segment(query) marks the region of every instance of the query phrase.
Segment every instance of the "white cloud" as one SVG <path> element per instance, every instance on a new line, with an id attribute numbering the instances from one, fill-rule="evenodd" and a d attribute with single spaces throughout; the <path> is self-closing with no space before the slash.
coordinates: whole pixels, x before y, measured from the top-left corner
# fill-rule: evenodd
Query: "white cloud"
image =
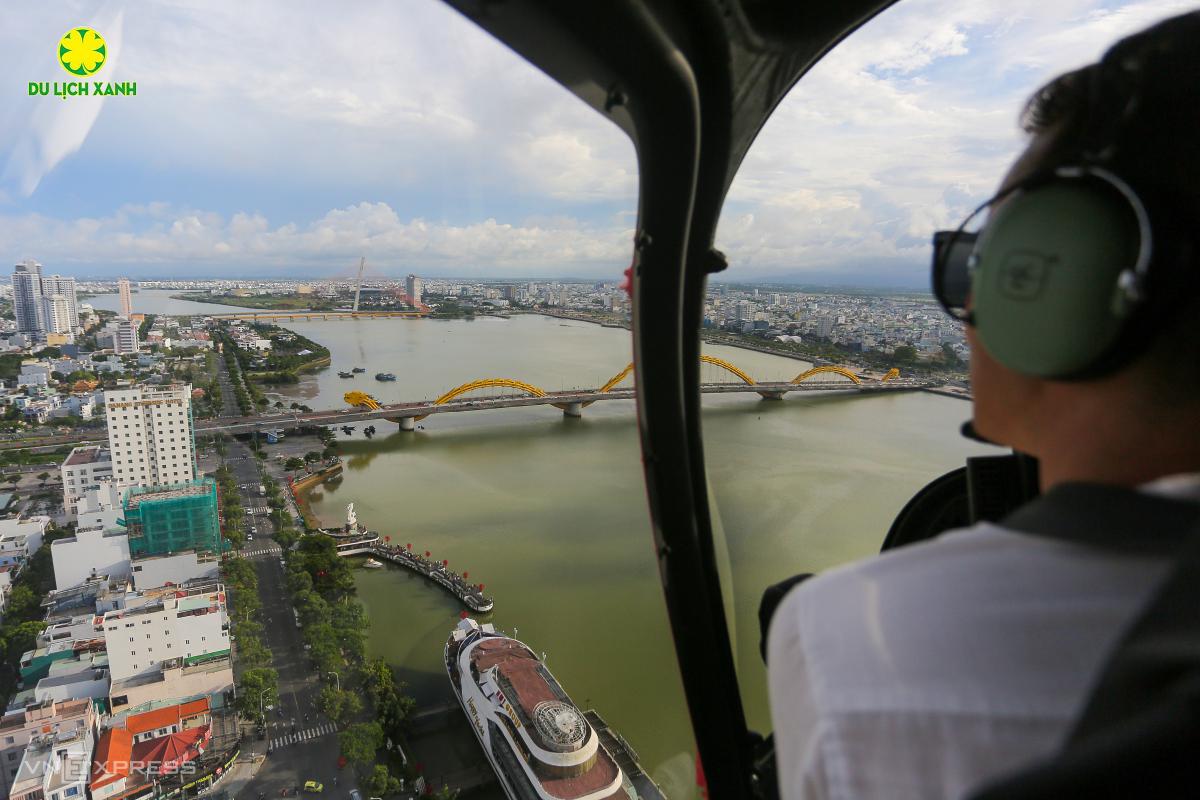
<path id="1" fill-rule="evenodd" d="M 209 211 L 165 208 L 161 205 L 122 207 L 109 217 L 61 221 L 35 215 L 0 217 L 0 247 L 35 253 L 44 264 L 73 264 L 85 272 L 88 264 L 168 265 L 185 269 L 188 264 L 237 266 L 255 273 L 333 275 L 364 253 L 379 272 L 401 274 L 413 268 L 465 276 L 505 270 L 509 273 L 562 275 L 581 270 L 590 275 L 619 275 L 630 259 L 632 230 L 620 226 L 594 227 L 569 218 L 537 219 L 515 224 L 490 218 L 477 223 L 458 225 L 418 218 L 403 219 L 386 203 L 363 203 L 331 210 L 307 225 L 285 224 L 273 226 L 262 215 L 238 213 L 228 217 Z"/>
<path id="2" fill-rule="evenodd" d="M 108 103 L 84 140 L 56 145 L 48 131 L 62 128 L 30 118 L 78 104 L 0 104 L 0 150 L 11 164 L 42 164 L 27 173 L 14 169 L 1 189 L 0 243 L 12 256 L 111 264 L 185 261 L 211 269 L 324 263 L 378 249 L 381 258 L 474 268 L 589 273 L 608 259 L 624 265 L 636 206 L 637 164 L 631 142 L 604 118 L 439 1 L 364 0 L 334 7 L 318 0 L 264 0 L 252 3 L 164 0 L 125 16 L 118 64 L 111 58 L 109 79 L 138 81 L 137 102 Z M 880 15 L 828 55 L 781 105 L 749 154 L 731 190 L 717 244 L 731 256 L 733 279 L 857 267 L 892 270 L 899 281 L 922 281 L 929 231 L 951 225 L 991 191 L 1023 142 L 1015 120 L 1024 97 L 1053 74 L 1094 59 L 1117 37 L 1187 7 L 1183 0 L 1139 0 L 1115 6 L 1110 0 L 907 0 Z M 21 75 L 37 76 L 64 17 L 92 19 L 89 3 L 12 0 L 1 13 L 0 42 Z M 74 165 L 109 164 L 136 177 L 109 192 L 19 176 L 61 176 Z M 73 202 L 87 219 L 52 219 L 61 199 Z M 45 158 L 21 139 L 51 143 Z"/>
<path id="3" fill-rule="evenodd" d="M 1005 3 L 951 0 L 909 0 L 885 12 L 836 48 L 803 79 L 776 111 L 748 155 L 734 183 L 718 234 L 718 246 L 731 257 L 730 279 L 885 265 L 899 282 L 923 283 L 932 231 L 953 225 L 991 193 L 1024 142 L 1015 122 L 1025 98 L 1053 75 L 1097 59 L 1116 39 L 1185 8 L 1178 0 L 1146 1 L 1106 10 L 1095 0 L 1011 0 Z"/>

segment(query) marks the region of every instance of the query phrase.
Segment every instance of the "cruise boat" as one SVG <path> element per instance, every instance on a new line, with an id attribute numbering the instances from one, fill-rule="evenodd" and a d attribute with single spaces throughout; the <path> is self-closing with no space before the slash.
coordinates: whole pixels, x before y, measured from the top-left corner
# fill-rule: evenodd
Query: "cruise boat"
<path id="1" fill-rule="evenodd" d="M 585 713 L 575 705 L 536 654 L 526 645 L 468 617 L 461 620 L 451 633 L 443 654 L 453 689 L 509 800 L 638 800 L 640 794 L 604 745 Z"/>

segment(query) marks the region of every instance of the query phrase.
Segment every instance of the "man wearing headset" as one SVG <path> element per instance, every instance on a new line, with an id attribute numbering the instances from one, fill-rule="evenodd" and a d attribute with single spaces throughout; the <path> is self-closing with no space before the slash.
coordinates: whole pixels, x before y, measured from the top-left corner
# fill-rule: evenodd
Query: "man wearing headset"
<path id="1" fill-rule="evenodd" d="M 1048 497 L 1079 484 L 1129 488 L 1157 497 L 1200 503 L 1200 62 L 1200 12 L 1177 17 L 1118 43 L 1096 64 L 1062 76 L 1032 96 L 1021 121 L 1033 137 L 992 200 L 957 231 L 938 235 L 934 291 L 951 314 L 965 322 L 970 346 L 975 430 L 987 439 L 1039 458 L 1041 487 Z M 1000 524 L 982 523 L 828 572 L 790 591 L 771 620 L 768 643 L 769 680 L 780 788 L 783 798 L 958 798 L 1061 751 L 1122 634 L 1170 573 L 1170 559 L 1153 550 L 1128 551 L 1027 533 L 1016 520 L 1027 506 Z M 1154 519 L 1125 537 L 1154 537 Z M 1095 513 L 1076 501 L 1077 514 Z"/>

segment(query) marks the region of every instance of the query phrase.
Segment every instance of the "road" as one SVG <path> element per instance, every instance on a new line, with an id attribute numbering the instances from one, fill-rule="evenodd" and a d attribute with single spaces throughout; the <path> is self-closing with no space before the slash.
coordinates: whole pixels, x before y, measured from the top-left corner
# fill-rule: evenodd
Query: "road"
<path id="1" fill-rule="evenodd" d="M 253 508 L 268 508 L 257 490 L 261 481 L 257 460 L 248 446 L 236 440 L 229 442 L 225 461 L 234 475 L 243 505 L 247 510 L 246 524 L 258 529 L 239 555 L 252 563 L 257 575 L 263 612 L 264 644 L 273 652 L 273 666 L 278 672 L 279 700 L 268 714 L 264 738 L 260 739 L 252 732 L 247 740 L 245 758 L 250 759 L 255 754 L 268 754 L 256 773 L 239 792 L 240 797 L 255 798 L 262 792 L 267 797 L 278 797 L 282 789 L 301 786 L 309 779 L 324 783 L 326 793 L 348 793 L 354 786 L 354 773 L 337 767 L 338 749 L 335 724 L 316 710 L 316 701 L 322 685 L 306 654 L 285 587 L 281 548 L 269 535 L 271 524 L 265 514 L 250 513 Z"/>

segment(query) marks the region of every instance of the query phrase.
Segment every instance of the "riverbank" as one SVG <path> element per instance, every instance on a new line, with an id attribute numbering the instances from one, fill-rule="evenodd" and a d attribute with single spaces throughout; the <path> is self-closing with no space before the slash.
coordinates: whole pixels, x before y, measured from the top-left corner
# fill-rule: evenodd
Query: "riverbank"
<path id="1" fill-rule="evenodd" d="M 171 294 L 169 299 L 208 304 L 230 306 L 260 310 L 301 311 L 332 311 L 335 307 L 333 303 L 325 302 L 312 303 L 312 299 L 297 295 L 258 295 L 242 297 L 234 296 L 214 296 L 202 293 Z"/>
<path id="2" fill-rule="evenodd" d="M 321 527 L 320 521 L 312 511 L 307 500 L 307 493 L 314 487 L 342 474 L 344 468 L 340 458 L 336 463 L 328 465 L 298 479 L 289 476 L 288 485 L 294 503 L 304 522 L 306 529 L 315 530 Z"/>

